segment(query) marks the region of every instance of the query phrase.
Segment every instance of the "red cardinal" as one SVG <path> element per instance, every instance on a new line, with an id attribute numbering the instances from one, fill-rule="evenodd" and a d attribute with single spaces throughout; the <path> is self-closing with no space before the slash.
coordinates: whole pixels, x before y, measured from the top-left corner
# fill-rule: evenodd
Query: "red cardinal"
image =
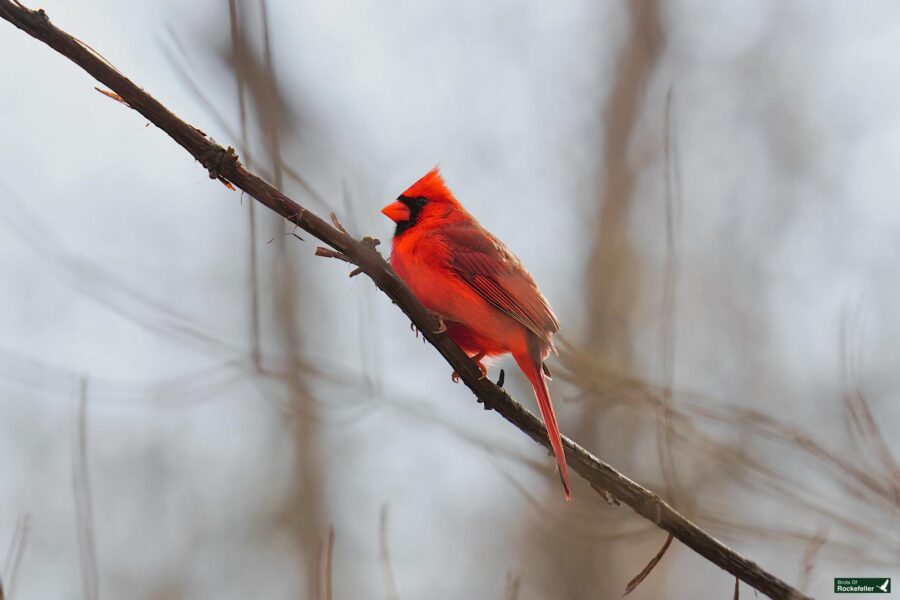
<path id="1" fill-rule="evenodd" d="M 397 223 L 390 261 L 397 274 L 425 306 L 442 317 L 449 336 L 487 372 L 482 359 L 510 353 L 532 385 L 558 466 L 566 497 L 571 498 L 566 460 L 554 411 L 545 376 L 550 374 L 543 362 L 553 348 L 552 335 L 559 330 L 559 322 L 532 278 L 519 261 L 506 246 L 486 230 L 461 205 L 446 186 L 437 166 L 409 188 L 394 202 L 384 207 L 381 212 Z"/>

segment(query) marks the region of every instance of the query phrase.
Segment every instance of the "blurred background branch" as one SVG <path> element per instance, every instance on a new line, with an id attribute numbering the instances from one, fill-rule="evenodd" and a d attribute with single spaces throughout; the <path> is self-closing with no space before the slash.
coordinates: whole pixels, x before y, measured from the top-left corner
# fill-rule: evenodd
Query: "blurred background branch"
<path id="1" fill-rule="evenodd" d="M 4 584 L 2 588 L 5 600 L 12 600 L 14 597 L 17 575 L 27 544 L 31 526 L 29 514 L 24 514 L 17 519 L 15 529 L 10 541 L 5 557 L 3 565 L 2 578 Z"/>
<path id="2" fill-rule="evenodd" d="M 99 575 L 94 535 L 93 503 L 91 497 L 90 475 L 87 442 L 87 432 L 89 384 L 87 378 L 81 378 L 77 399 L 76 423 L 73 456 L 73 487 L 76 509 L 76 521 L 78 525 L 79 559 L 80 557 L 83 599 L 88 600 L 96 600 L 99 596 L 98 581 Z"/>

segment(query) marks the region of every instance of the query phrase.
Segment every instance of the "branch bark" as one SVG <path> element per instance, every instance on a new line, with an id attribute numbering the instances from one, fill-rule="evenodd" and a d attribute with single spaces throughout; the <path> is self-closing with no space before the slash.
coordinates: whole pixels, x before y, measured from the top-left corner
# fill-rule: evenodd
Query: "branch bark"
<path id="1" fill-rule="evenodd" d="M 308 210 L 244 167 L 232 148 L 223 148 L 199 129 L 182 120 L 120 72 L 89 46 L 53 25 L 43 10 L 31 11 L 15 0 L 0 0 L 0 16 L 69 59 L 119 96 L 132 108 L 166 133 L 206 168 L 211 178 L 240 188 L 265 206 L 341 253 L 371 279 L 408 317 L 453 368 L 486 409 L 492 409 L 535 441 L 549 449 L 546 429 L 539 419 L 487 378 L 483 378 L 477 366 L 446 334 L 438 319 L 428 311 L 399 279 L 377 250 L 371 238 L 357 240 Z M 626 477 L 565 436 L 563 442 L 570 467 L 600 493 L 607 492 L 645 518 L 651 521 L 708 560 L 769 597 L 777 599 L 804 599 L 806 595 L 715 539 L 675 510 L 656 494 Z"/>

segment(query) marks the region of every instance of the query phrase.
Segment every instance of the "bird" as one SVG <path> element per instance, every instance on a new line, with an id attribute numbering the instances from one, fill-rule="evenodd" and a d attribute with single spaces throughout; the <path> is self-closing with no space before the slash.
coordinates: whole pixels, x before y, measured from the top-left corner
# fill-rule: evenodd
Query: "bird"
<path id="1" fill-rule="evenodd" d="M 571 498 L 568 470 L 558 425 L 547 382 L 551 373 L 544 362 L 555 349 L 552 337 L 561 326 L 549 303 L 519 259 L 497 238 L 486 230 L 461 204 L 447 187 L 439 168 L 435 167 L 408 188 L 393 202 L 382 208 L 381 212 L 395 223 L 390 260 L 391 266 L 402 281 L 425 306 L 440 317 L 449 337 L 478 364 L 483 376 L 487 374 L 486 360 L 509 353 L 531 384 L 544 422 L 567 500 Z"/>

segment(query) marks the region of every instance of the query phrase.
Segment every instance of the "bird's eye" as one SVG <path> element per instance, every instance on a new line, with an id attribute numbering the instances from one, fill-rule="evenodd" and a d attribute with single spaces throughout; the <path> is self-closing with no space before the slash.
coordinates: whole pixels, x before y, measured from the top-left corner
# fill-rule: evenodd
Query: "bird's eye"
<path id="1" fill-rule="evenodd" d="M 417 197 L 414 202 L 415 202 L 415 206 L 419 208 L 423 207 L 427 202 L 427 199 L 423 197 Z"/>

